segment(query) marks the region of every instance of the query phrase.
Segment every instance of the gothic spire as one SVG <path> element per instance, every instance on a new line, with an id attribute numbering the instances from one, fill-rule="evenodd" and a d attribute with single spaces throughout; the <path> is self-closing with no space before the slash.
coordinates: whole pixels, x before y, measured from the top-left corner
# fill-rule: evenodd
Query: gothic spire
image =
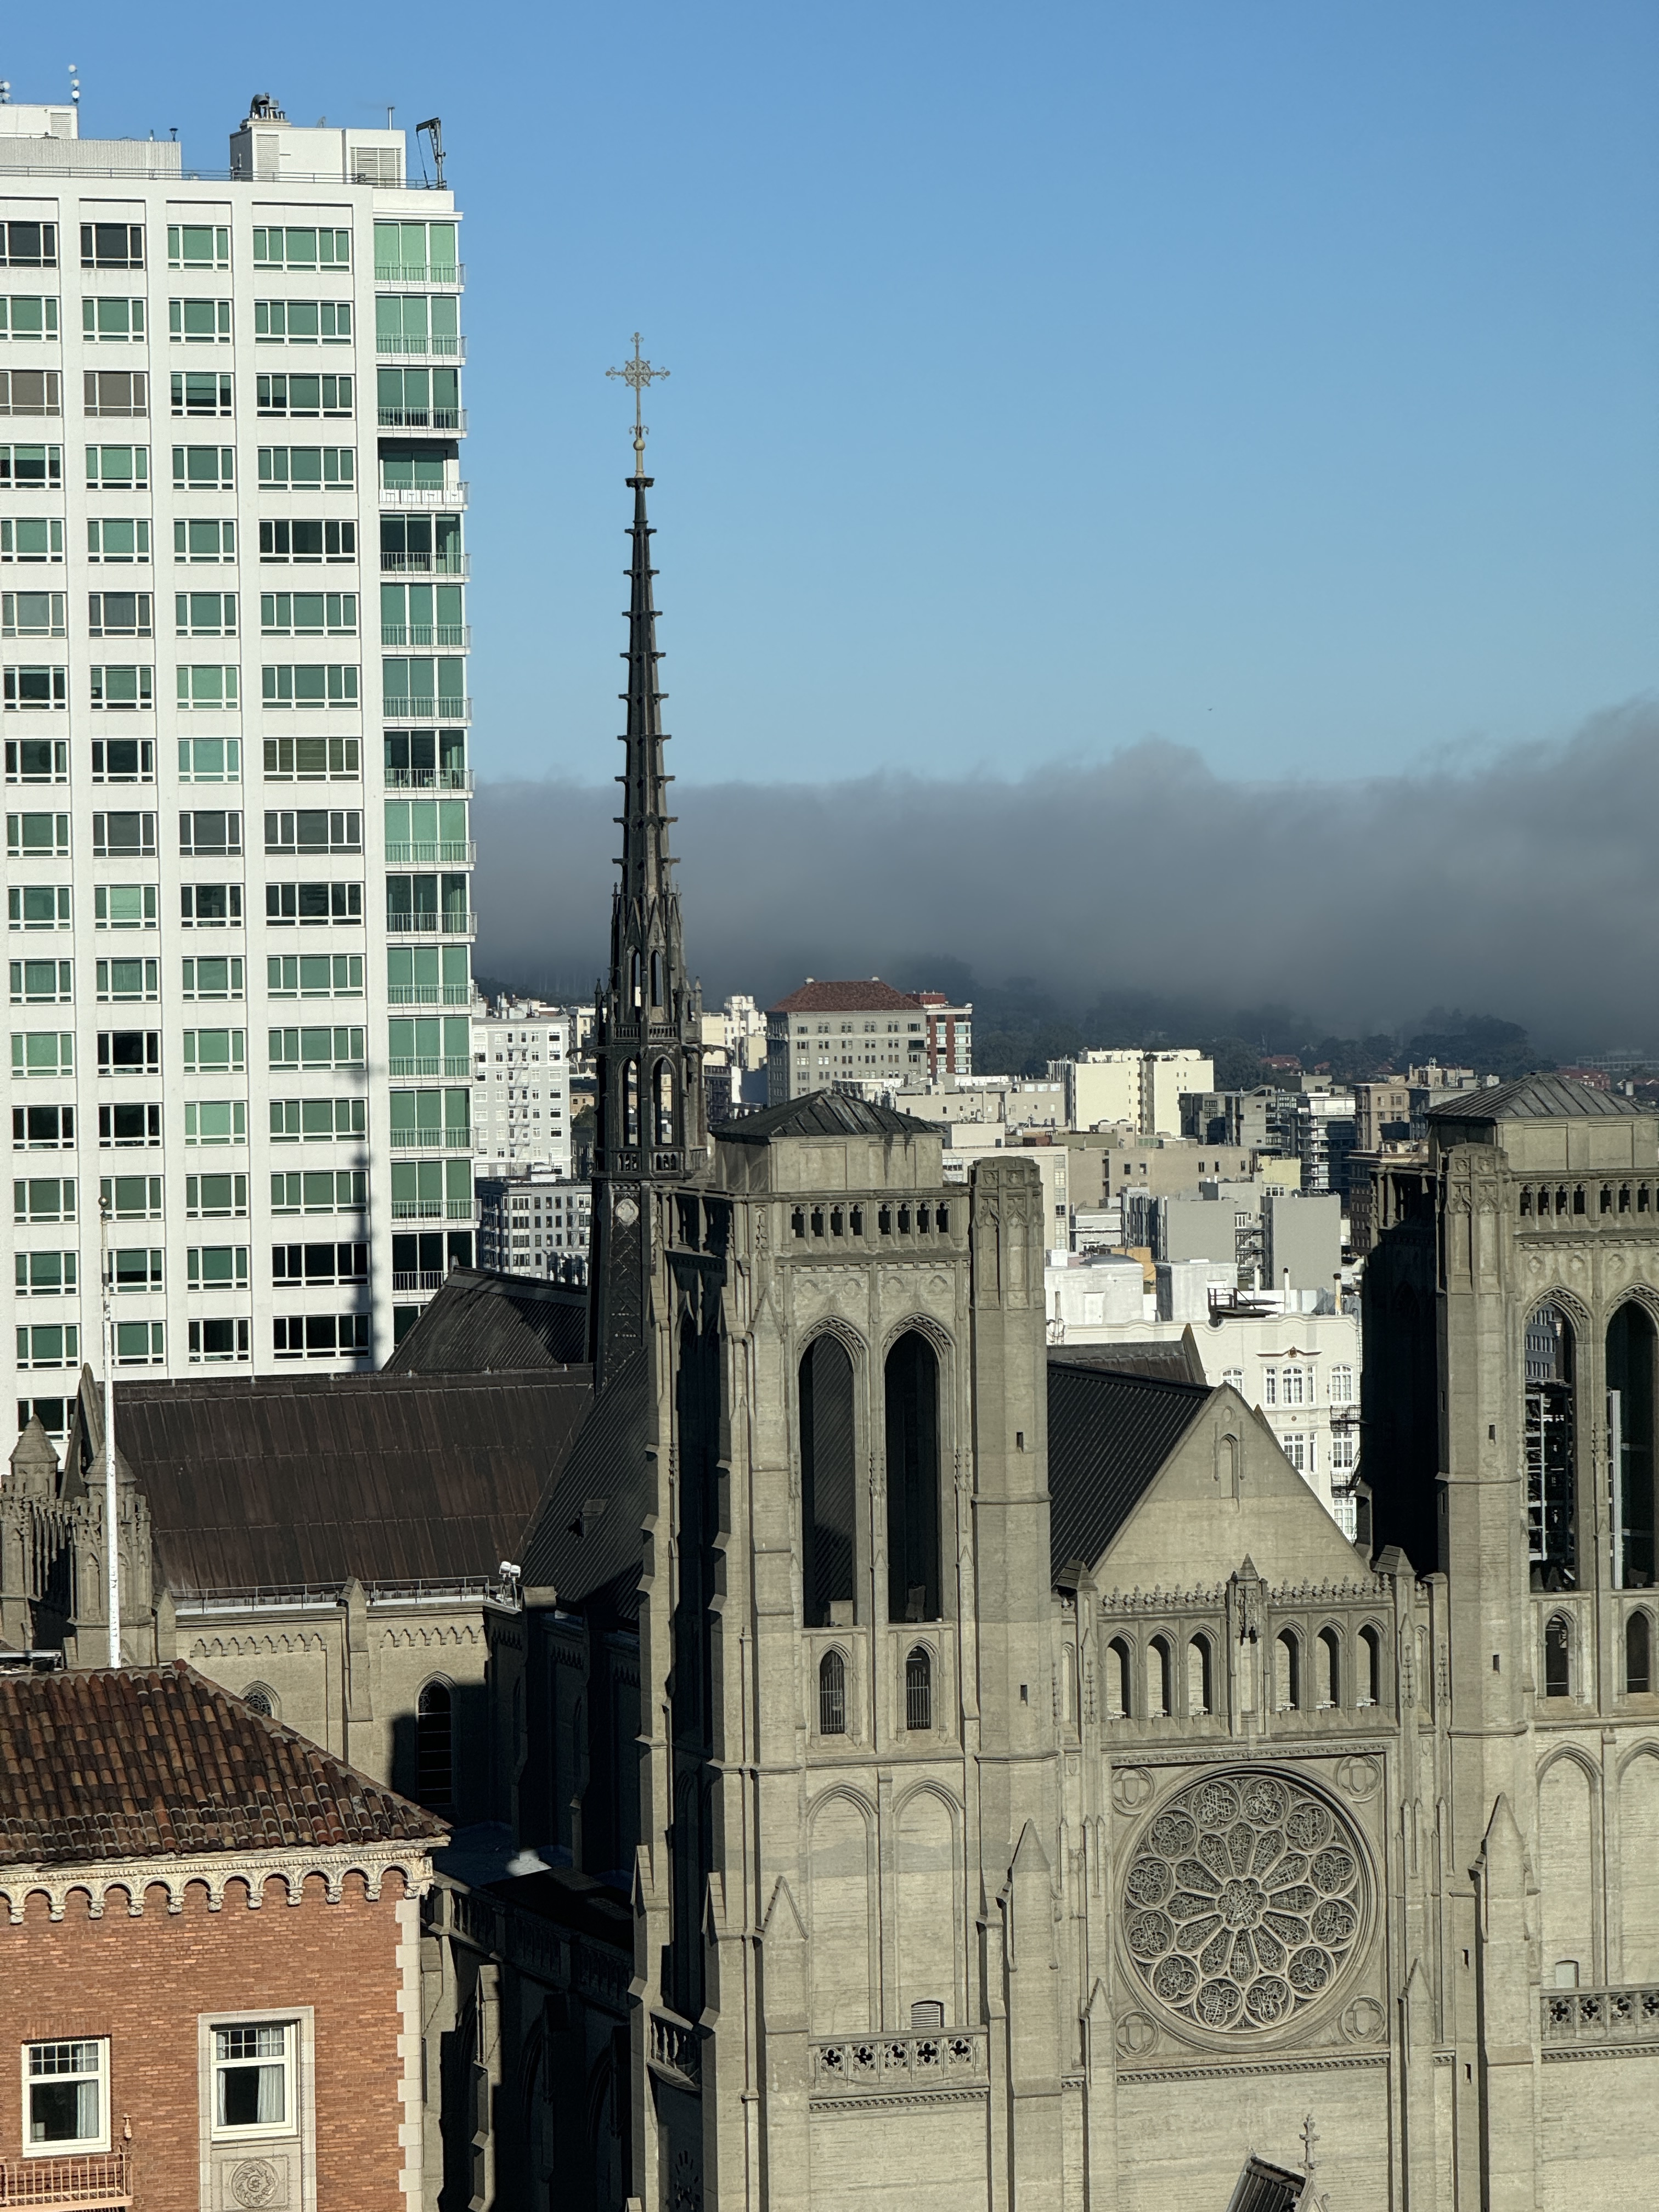
<path id="1" fill-rule="evenodd" d="M 650 1186 L 681 1182 L 702 1164 L 705 1140 L 699 991 L 685 977 L 678 894 L 673 878 L 661 710 L 647 492 L 654 481 L 644 471 L 641 394 L 663 372 L 641 358 L 635 333 L 634 358 L 618 371 L 635 393 L 635 471 L 626 482 L 634 494 L 626 702 L 619 876 L 613 895 L 610 971 L 595 1010 L 596 1123 L 593 1173 L 592 1334 L 597 1387 L 602 1389 L 644 1342 L 651 1265 Z"/>

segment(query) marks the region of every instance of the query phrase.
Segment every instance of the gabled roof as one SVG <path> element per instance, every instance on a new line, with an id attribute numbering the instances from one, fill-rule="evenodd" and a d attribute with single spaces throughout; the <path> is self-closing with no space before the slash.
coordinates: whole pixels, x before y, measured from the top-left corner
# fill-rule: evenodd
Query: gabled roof
<path id="1" fill-rule="evenodd" d="M 866 981 L 811 981 L 774 1005 L 767 1011 L 778 1013 L 917 1011 L 923 1002 L 915 994 L 900 992 L 875 977 Z"/>
<path id="2" fill-rule="evenodd" d="M 584 1367 L 479 1376 L 275 1376 L 252 1380 L 123 1381 L 116 1388 L 116 1426 L 122 1455 L 149 1501 L 158 1576 L 173 1590 L 339 1584 L 354 1577 L 366 1582 L 494 1577 L 503 1558 L 517 1560 L 543 1488 L 556 1475 L 591 1401 L 590 1370 Z"/>
<path id="3" fill-rule="evenodd" d="M 0 1674 L 0 1863 L 59 1864 L 172 1855 L 407 1841 L 434 1845 L 447 1832 L 434 1816 L 335 1759 L 301 1735 L 259 1715 L 181 1661 L 170 1667 Z"/>
<path id="4" fill-rule="evenodd" d="M 1437 1121 L 1489 1122 L 1506 1120 L 1650 1116 L 1654 1109 L 1628 1097 L 1552 1074 L 1537 1074 L 1493 1087 L 1457 1094 L 1429 1110 L 1428 1120 Z"/>
<path id="5" fill-rule="evenodd" d="M 586 1358 L 587 1291 L 528 1277 L 477 1269 L 454 1268 L 382 1370 L 386 1374 L 480 1373 L 568 1366 Z"/>
<path id="6" fill-rule="evenodd" d="M 1049 1350 L 1049 1360 L 1061 1359 L 1069 1364 L 1141 1376 L 1151 1380 L 1182 1382 L 1204 1384 L 1206 1379 L 1202 1359 L 1189 1326 L 1179 1339 L 1068 1345 Z"/>
<path id="7" fill-rule="evenodd" d="M 939 1127 L 851 1094 L 823 1090 L 720 1125 L 712 1133 L 722 1143 L 763 1144 L 777 1138 L 943 1135 Z"/>
<path id="8" fill-rule="evenodd" d="M 1081 1559 L 1091 1567 L 1098 1560 L 1211 1396 L 1207 1384 L 1114 1371 L 1060 1352 L 1048 1356 L 1048 1389 L 1051 1563 L 1055 1574 L 1069 1562 Z"/>

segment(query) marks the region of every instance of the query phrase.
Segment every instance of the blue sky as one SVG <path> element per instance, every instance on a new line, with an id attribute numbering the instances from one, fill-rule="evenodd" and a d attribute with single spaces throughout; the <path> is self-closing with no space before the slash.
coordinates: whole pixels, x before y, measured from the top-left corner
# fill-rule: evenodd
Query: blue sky
<path id="1" fill-rule="evenodd" d="M 49 31 L 19 15 L 3 63 L 18 100 L 58 95 L 77 60 L 88 133 L 179 130 L 190 160 L 216 166 L 252 90 L 272 91 L 297 122 L 442 114 L 467 232 L 477 760 L 484 775 L 609 776 L 620 679 L 625 394 L 602 376 L 637 325 L 672 378 L 649 402 L 673 764 L 685 780 L 813 781 L 884 769 L 1013 775 L 1060 756 L 1097 760 L 1151 735 L 1197 748 L 1224 777 L 1364 776 L 1570 732 L 1588 715 L 1654 688 L 1659 591 L 1659 313 L 1656 307 L 1659 14 L 1648 1 L 1157 0 L 1157 4 L 676 6 L 398 9 L 233 10 L 202 38 L 129 9 L 70 8 Z"/>

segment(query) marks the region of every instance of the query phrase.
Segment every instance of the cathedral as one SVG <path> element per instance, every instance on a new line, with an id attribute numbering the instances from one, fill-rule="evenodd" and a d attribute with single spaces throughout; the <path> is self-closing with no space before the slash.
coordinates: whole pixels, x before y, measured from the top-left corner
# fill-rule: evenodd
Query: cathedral
<path id="1" fill-rule="evenodd" d="M 783 2212 L 1328 2205 L 1332 2212 L 1508 2212 L 1642 2199 L 1659 2181 L 1647 2100 L 1659 2089 L 1659 1707 L 1653 1457 L 1659 1281 L 1659 1124 L 1626 1099 L 1546 1077 L 1488 1090 L 1437 1112 L 1426 1158 L 1390 1170 L 1364 1285 L 1364 1510 L 1349 1542 L 1239 1394 L 1183 1370 L 1167 1346 L 1061 1352 L 1044 1342 L 1042 1194 L 1029 1162 L 992 1157 L 951 1182 L 932 1127 L 854 1097 L 822 1092 L 709 1129 L 670 844 L 646 475 L 636 439 L 621 869 L 598 1020 L 592 1411 L 527 1540 L 526 1733 L 520 1825 L 632 1895 L 635 1998 L 614 2158 L 587 2164 L 598 2205 Z"/>

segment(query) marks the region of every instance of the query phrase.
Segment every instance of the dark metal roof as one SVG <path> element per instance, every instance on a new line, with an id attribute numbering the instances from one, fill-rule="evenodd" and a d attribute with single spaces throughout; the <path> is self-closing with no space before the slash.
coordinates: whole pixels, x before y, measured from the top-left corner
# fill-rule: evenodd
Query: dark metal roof
<path id="1" fill-rule="evenodd" d="M 502 1559 L 518 1560 L 542 1489 L 559 1471 L 591 1400 L 588 1370 L 576 1368 L 474 1376 L 283 1376 L 241 1381 L 123 1382 L 116 1386 L 116 1424 L 121 1454 L 149 1499 L 158 1574 L 173 1589 L 213 1590 L 362 1581 L 409 1581 L 495 1576 Z"/>
<path id="2" fill-rule="evenodd" d="M 1207 1385 L 1109 1370 L 1060 1352 L 1050 1352 L 1048 1371 L 1051 1561 L 1055 1576 L 1070 1561 L 1095 1565 L 1212 1395 Z"/>
<path id="3" fill-rule="evenodd" d="M 1532 1075 L 1495 1087 L 1459 1094 L 1430 1109 L 1428 1119 L 1437 1121 L 1491 1122 L 1504 1120 L 1614 1117 L 1651 1115 L 1653 1109 L 1626 1096 L 1552 1074 Z"/>
<path id="4" fill-rule="evenodd" d="M 1107 1344 L 1084 1344 L 1052 1347 L 1048 1359 L 1151 1379 L 1205 1384 L 1206 1379 L 1202 1361 L 1189 1328 L 1176 1340 L 1124 1341 Z"/>
<path id="5" fill-rule="evenodd" d="M 850 1094 L 826 1091 L 812 1093 L 719 1126 L 712 1133 L 720 1142 L 764 1144 L 775 1138 L 941 1135 L 943 1132 L 935 1125 Z"/>
<path id="6" fill-rule="evenodd" d="M 652 1505 L 652 1468 L 647 1457 L 651 1413 L 648 1362 L 641 1350 L 606 1384 L 577 1437 L 556 1482 L 545 1493 L 522 1552 L 525 1585 L 555 1588 L 562 1602 L 580 1603 L 608 1588 L 626 1612 L 643 1561 L 643 1519 Z"/>
<path id="7" fill-rule="evenodd" d="M 448 1832 L 435 1817 L 339 1761 L 293 1730 L 265 1718 L 180 1661 L 167 1668 L 80 1670 L 0 1676 L 0 1862 L 48 1864 L 295 1846 L 302 1848 L 406 1840 L 434 1844 Z"/>
<path id="8" fill-rule="evenodd" d="M 1225 2212 L 1295 2212 L 1301 2205 L 1307 2185 L 1306 2176 L 1253 2155 L 1248 2159 Z"/>
<path id="9" fill-rule="evenodd" d="M 382 1370 L 386 1374 L 471 1374 L 568 1366 L 586 1358 L 587 1291 L 528 1277 L 477 1269 L 453 1268 Z"/>

